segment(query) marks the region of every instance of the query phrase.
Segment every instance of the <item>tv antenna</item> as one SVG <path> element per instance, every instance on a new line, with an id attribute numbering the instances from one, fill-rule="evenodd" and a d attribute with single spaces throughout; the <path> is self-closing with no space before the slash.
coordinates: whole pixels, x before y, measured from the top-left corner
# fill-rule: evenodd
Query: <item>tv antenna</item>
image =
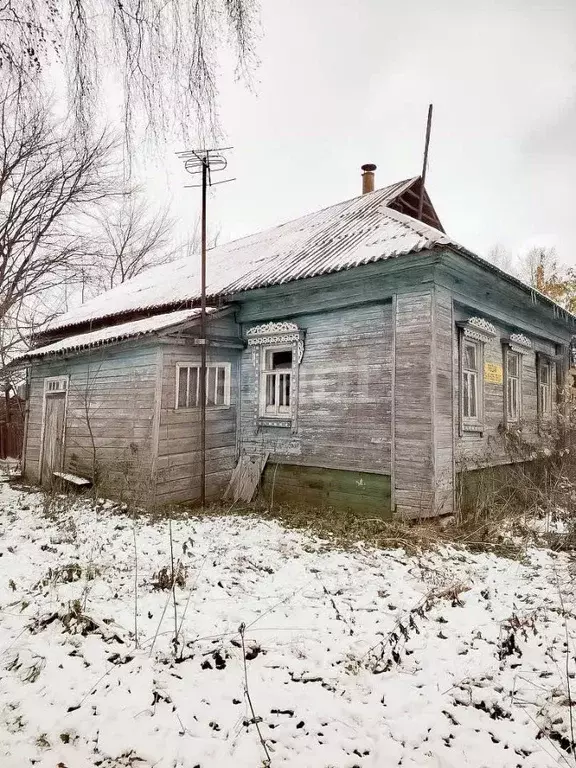
<path id="1" fill-rule="evenodd" d="M 231 178 L 213 182 L 211 174 L 223 171 L 227 168 L 227 159 L 224 153 L 233 147 L 223 148 L 200 149 L 177 152 L 176 154 L 184 163 L 185 170 L 192 175 L 200 175 L 201 179 L 199 184 L 185 185 L 185 188 L 201 188 L 201 293 L 200 338 L 196 341 L 200 345 L 201 355 L 199 389 L 200 423 L 200 444 L 201 466 L 200 501 L 202 508 L 206 502 L 206 385 L 207 373 L 206 302 L 206 262 L 207 240 L 206 228 L 207 214 L 207 188 L 215 185 L 235 181 Z"/>

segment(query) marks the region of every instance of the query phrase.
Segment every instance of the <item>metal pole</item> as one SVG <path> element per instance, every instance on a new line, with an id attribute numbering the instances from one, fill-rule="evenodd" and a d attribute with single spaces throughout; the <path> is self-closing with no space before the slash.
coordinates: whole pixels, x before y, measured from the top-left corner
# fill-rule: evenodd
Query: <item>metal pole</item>
<path id="1" fill-rule="evenodd" d="M 200 326 L 201 360 L 199 390 L 200 400 L 200 437 L 201 471 L 200 503 L 204 508 L 206 501 L 206 389 L 207 367 L 206 334 L 206 211 L 207 189 L 207 174 L 209 158 L 208 153 L 203 156 L 202 171 L 201 232 L 201 305 Z"/>
<path id="2" fill-rule="evenodd" d="M 421 184 L 418 213 L 418 220 L 422 219 L 424 199 L 424 188 L 426 177 L 428 159 L 428 155 L 430 138 L 432 121 L 433 105 L 430 103 L 428 110 L 427 124 L 423 165 L 421 177 Z"/>

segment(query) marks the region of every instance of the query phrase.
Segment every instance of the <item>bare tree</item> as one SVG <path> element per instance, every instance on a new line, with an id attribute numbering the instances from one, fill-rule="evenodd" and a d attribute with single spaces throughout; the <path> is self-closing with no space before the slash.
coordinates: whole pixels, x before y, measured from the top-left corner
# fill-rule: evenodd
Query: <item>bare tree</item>
<path id="1" fill-rule="evenodd" d="M 21 328 L 23 319 L 39 306 L 38 299 L 71 275 L 71 268 L 79 257 L 81 241 L 76 226 L 79 217 L 112 194 L 113 142 L 105 132 L 89 142 L 75 142 L 73 134 L 67 124 L 54 122 L 48 108 L 25 100 L 20 87 L 5 91 L 0 97 L 0 321 L 5 331 Z"/>
<path id="2" fill-rule="evenodd" d="M 510 251 L 500 244 L 495 244 L 490 250 L 486 258 L 490 262 L 500 269 L 510 274 L 514 274 L 514 261 Z"/>
<path id="3" fill-rule="evenodd" d="M 540 247 L 536 246 L 529 249 L 527 252 L 520 256 L 520 272 L 522 277 L 529 285 L 542 291 L 545 283 L 550 281 L 557 282 L 560 278 L 561 267 L 558 262 L 557 254 L 554 248 Z"/>
<path id="4" fill-rule="evenodd" d="M 138 275 L 150 267 L 167 263 L 175 258 L 177 251 L 171 245 L 172 224 L 166 208 L 158 212 L 153 211 L 146 203 L 137 190 L 131 190 L 120 198 L 114 199 L 93 217 L 91 232 L 85 247 L 87 258 L 83 267 L 83 280 L 82 301 L 91 296 L 114 287 Z"/>
<path id="5" fill-rule="evenodd" d="M 549 247 L 532 247 L 520 260 L 522 277 L 527 283 L 572 312 L 576 309 L 576 272 L 573 268 L 569 268 L 558 260 L 556 249 Z"/>
<path id="6" fill-rule="evenodd" d="M 257 12 L 255 0 L 74 0 L 67 3 L 39 3 L 26 0 L 3 0 L 0 4 L 0 67 L 13 75 L 24 76 L 31 85 L 41 84 L 43 72 L 55 61 L 61 61 L 66 67 L 70 102 L 81 127 L 87 130 L 99 93 L 98 87 L 108 66 L 112 66 L 116 79 L 122 82 L 125 124 L 129 131 L 135 115 L 142 114 L 154 132 L 173 128 L 175 114 L 184 135 L 192 122 L 201 121 L 209 127 L 214 124 L 217 89 L 218 52 L 225 45 L 235 52 L 237 74 L 246 76 L 255 62 L 253 48 Z"/>

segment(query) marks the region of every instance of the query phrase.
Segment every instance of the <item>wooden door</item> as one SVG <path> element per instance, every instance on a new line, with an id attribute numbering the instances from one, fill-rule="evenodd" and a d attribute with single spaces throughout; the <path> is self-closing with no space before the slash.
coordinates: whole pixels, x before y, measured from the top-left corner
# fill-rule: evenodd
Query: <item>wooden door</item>
<path id="1" fill-rule="evenodd" d="M 41 465 L 41 483 L 52 483 L 53 471 L 61 471 L 64 457 L 64 429 L 66 397 L 65 393 L 46 394 L 45 402 L 44 423 L 44 430 Z"/>

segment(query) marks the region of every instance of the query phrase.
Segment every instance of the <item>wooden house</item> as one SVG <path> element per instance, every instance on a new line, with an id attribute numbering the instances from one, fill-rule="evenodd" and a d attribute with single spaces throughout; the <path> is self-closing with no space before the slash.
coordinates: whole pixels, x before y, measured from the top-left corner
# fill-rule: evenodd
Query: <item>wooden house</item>
<path id="1" fill-rule="evenodd" d="M 568 365 L 568 354 L 575 318 L 543 295 L 485 261 L 447 236 L 419 177 L 374 191 L 374 166 L 363 166 L 363 195 L 208 251 L 206 472 L 208 497 L 221 495 L 241 455 L 268 456 L 262 487 L 277 500 L 330 506 L 381 515 L 428 516 L 453 511 L 458 474 L 520 460 L 508 451 L 506 435 L 517 434 L 535 450 L 546 445 L 548 428 L 554 426 Z M 21 361 L 28 365 L 28 410 L 25 441 L 25 474 L 44 483 L 60 472 L 96 479 L 110 493 L 139 489 L 147 501 L 170 502 L 198 499 L 200 482 L 199 411 L 200 332 L 199 323 L 200 274 L 198 261 L 188 258 L 168 266 L 157 267 L 60 317 Z"/>

